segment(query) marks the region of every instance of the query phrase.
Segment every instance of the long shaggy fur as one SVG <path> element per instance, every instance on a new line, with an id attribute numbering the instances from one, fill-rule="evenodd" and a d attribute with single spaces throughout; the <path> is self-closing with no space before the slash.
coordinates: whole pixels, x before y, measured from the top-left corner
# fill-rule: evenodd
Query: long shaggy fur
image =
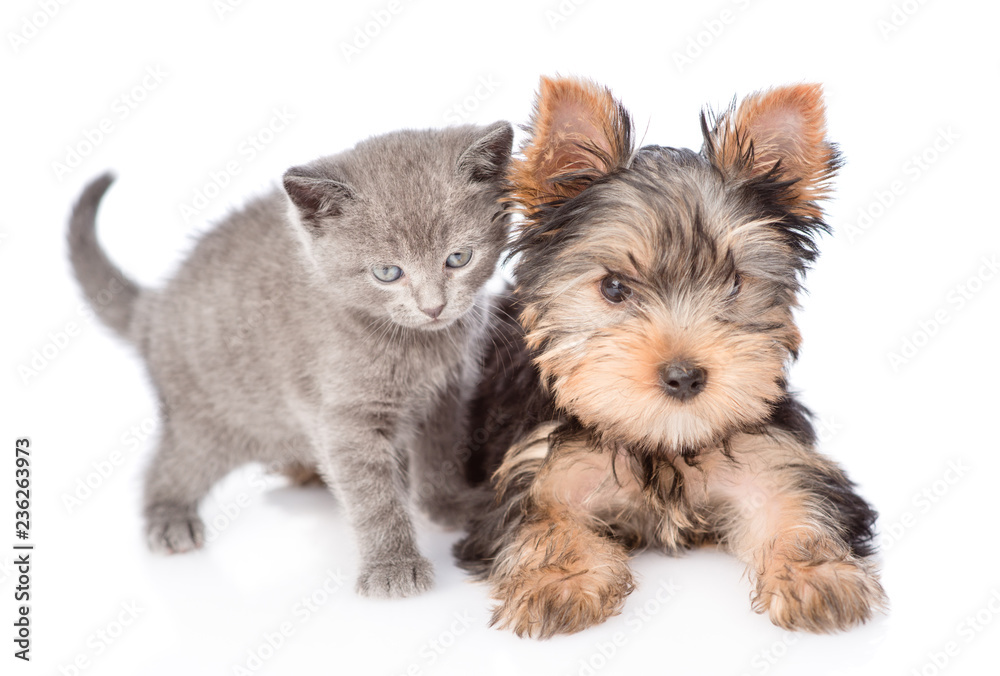
<path id="1" fill-rule="evenodd" d="M 605 89 L 587 81 L 543 79 L 527 142 L 508 173 L 523 218 L 514 241 L 516 286 L 505 303 L 472 416 L 511 422 L 486 435 L 474 454 L 487 460 L 472 473 L 490 481 L 482 490 L 476 519 L 455 551 L 462 566 L 491 584 L 497 603 L 493 623 L 533 638 L 578 631 L 619 612 L 634 583 L 626 563 L 628 552 L 644 546 L 672 553 L 715 542 L 746 562 L 754 585 L 753 607 L 783 628 L 836 631 L 867 620 L 885 601 L 871 557 L 875 513 L 836 464 L 817 452 L 808 413 L 787 389 L 785 367 L 796 356 L 801 338 L 792 316 L 803 273 L 816 256 L 815 237 L 826 229 L 819 205 L 841 160 L 826 138 L 821 91 L 817 85 L 798 85 L 755 94 L 715 118 L 703 114 L 704 146 L 700 152 L 656 146 L 633 149 L 629 114 Z M 667 395 L 663 371 L 672 363 L 695 364 L 707 378 L 698 396 L 681 400 Z M 610 280 L 629 293 L 616 301 L 603 291 Z"/>

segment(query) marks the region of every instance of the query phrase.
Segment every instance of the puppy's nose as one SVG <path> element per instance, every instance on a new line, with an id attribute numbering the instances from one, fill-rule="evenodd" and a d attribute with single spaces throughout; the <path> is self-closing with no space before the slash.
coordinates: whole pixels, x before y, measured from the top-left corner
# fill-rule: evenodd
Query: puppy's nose
<path id="1" fill-rule="evenodd" d="M 685 361 L 667 363 L 661 367 L 660 374 L 661 383 L 665 392 L 670 396 L 681 401 L 685 401 L 694 397 L 704 390 L 706 383 L 706 374 L 704 370 Z"/>
<path id="2" fill-rule="evenodd" d="M 445 306 L 444 304 L 443 304 L 433 308 L 420 308 L 422 312 L 433 319 L 438 318 L 441 314 Z"/>

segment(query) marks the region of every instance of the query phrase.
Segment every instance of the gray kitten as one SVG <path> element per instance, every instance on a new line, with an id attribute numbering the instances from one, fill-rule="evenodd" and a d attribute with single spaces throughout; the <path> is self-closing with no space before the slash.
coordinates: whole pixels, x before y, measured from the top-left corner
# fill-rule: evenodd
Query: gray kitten
<path id="1" fill-rule="evenodd" d="M 70 256 L 77 278 L 101 319 L 137 347 L 146 362 L 162 407 L 162 437 L 146 477 L 144 502 L 149 544 L 154 551 L 181 552 L 202 546 L 204 530 L 196 507 L 214 483 L 236 467 L 252 461 L 317 468 L 347 508 L 363 558 L 357 588 L 364 595 L 402 597 L 430 587 L 433 567 L 418 551 L 408 508 L 408 487 L 432 516 L 458 524 L 464 479 L 458 454 L 464 435 L 464 405 L 478 377 L 489 307 L 484 285 L 493 272 L 507 232 L 502 207 L 504 173 L 510 157 L 513 132 L 508 122 L 489 126 L 398 132 L 366 140 L 349 151 L 286 171 L 280 189 L 250 202 L 205 235 L 163 290 L 143 289 L 125 278 L 100 249 L 95 234 L 96 207 L 113 180 L 107 174 L 89 184 L 75 207 L 69 225 Z"/>

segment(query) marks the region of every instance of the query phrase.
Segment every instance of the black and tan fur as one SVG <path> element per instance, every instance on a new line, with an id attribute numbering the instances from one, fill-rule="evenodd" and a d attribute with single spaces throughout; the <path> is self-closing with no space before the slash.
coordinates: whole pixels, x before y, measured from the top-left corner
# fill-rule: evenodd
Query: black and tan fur
<path id="1" fill-rule="evenodd" d="M 753 607 L 781 627 L 827 633 L 865 621 L 886 601 L 871 556 L 875 514 L 837 464 L 817 452 L 808 414 L 786 389 L 785 368 L 797 353 L 801 338 L 792 317 L 803 272 L 816 256 L 814 237 L 826 228 L 819 205 L 840 162 L 835 147 L 826 141 L 821 89 L 815 85 L 790 86 L 755 94 L 717 117 L 703 116 L 704 146 L 700 152 L 656 146 L 634 149 L 629 114 L 606 90 L 586 81 L 543 78 L 528 139 L 508 175 L 524 219 L 516 238 L 516 287 L 500 311 L 472 426 L 487 431 L 478 478 L 491 475 L 491 493 L 456 553 L 463 566 L 490 583 L 497 603 L 493 623 L 536 638 L 578 631 L 619 612 L 634 583 L 628 562 L 630 552 L 642 546 L 675 553 L 703 544 L 718 544 L 746 563 L 754 586 Z M 680 364 L 692 373 L 682 400 L 668 367 Z"/>

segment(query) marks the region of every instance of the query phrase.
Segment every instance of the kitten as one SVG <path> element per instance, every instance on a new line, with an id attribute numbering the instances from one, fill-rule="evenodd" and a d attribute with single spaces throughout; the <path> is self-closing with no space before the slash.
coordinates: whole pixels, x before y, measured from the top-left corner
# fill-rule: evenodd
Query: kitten
<path id="1" fill-rule="evenodd" d="M 479 373 L 490 300 L 483 286 L 493 273 L 506 236 L 502 181 L 510 156 L 513 131 L 506 121 L 488 126 L 398 132 L 366 140 L 349 151 L 287 170 L 280 189 L 251 202 L 203 236 L 174 277 L 160 290 L 138 288 L 107 259 L 95 236 L 96 209 L 113 178 L 107 174 L 89 184 L 75 207 L 69 225 L 70 258 L 79 281 L 101 320 L 134 345 L 145 360 L 162 408 L 162 435 L 144 484 L 147 538 L 153 551 L 184 552 L 202 546 L 204 529 L 196 508 L 209 489 L 232 469 L 252 461 L 316 468 L 342 500 L 358 538 L 362 561 L 356 589 L 366 596 L 403 597 L 429 588 L 433 567 L 418 551 L 407 505 L 407 484 L 433 517 L 455 520 L 463 481 L 459 454 L 465 436 L 462 412 Z"/>

